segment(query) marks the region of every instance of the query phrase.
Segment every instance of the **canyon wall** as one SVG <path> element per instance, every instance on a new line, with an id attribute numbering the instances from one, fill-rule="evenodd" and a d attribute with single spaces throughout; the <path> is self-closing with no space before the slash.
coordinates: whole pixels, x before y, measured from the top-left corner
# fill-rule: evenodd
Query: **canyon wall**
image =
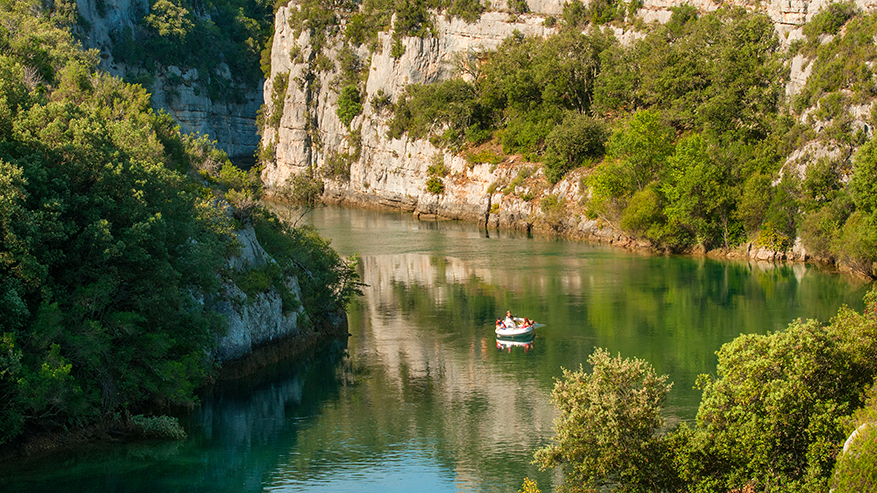
<path id="1" fill-rule="evenodd" d="M 407 84 L 436 82 L 453 76 L 455 58 L 472 51 L 494 49 L 515 31 L 527 36 L 547 36 L 555 31 L 543 23 L 547 16 L 562 13 L 562 0 L 529 0 L 530 14 L 511 14 L 502 1 L 472 24 L 442 15 L 433 15 L 437 34 L 426 38 L 402 37 L 404 53 L 397 58 L 390 56 L 394 40 L 389 32 L 378 33 L 378 49 L 372 54 L 364 47 L 357 47 L 357 57 L 368 62 L 363 112 L 350 123 L 351 132 L 336 113 L 340 89 L 333 84 L 339 70 L 312 71 L 305 60 L 311 58 L 309 33 L 305 30 L 297 37 L 289 21 L 291 10 L 299 8 L 295 1 L 277 11 L 271 57 L 271 78 L 264 84 L 265 105 L 283 104 L 272 111 L 282 111 L 277 127 L 264 127 L 262 147 L 273 148 L 274 158 L 262 172 L 268 190 L 282 188 L 291 175 L 325 169 L 340 158 L 349 162 L 349 177 L 324 176 L 323 201 L 361 207 L 399 209 L 420 217 L 470 220 L 492 227 L 559 232 L 567 236 L 591 239 L 636 248 L 649 248 L 648 243 L 632 239 L 602 220 L 588 219 L 575 204 L 581 200 L 580 172 L 573 172 L 553 186 L 547 186 L 539 163 L 528 163 L 520 156 L 509 156 L 499 163 L 478 163 L 421 139 L 394 139 L 387 136 L 390 113 L 368 103 L 377 96 L 389 95 L 394 102 Z M 776 0 L 769 2 L 715 2 L 708 0 L 685 2 L 706 13 L 728 3 L 766 12 L 773 21 L 783 45 L 802 37 L 800 27 L 828 1 Z M 647 22 L 668 20 L 671 8 L 683 2 L 668 0 L 647 0 L 637 14 Z M 799 245 L 792 252 L 766 252 L 748 245 L 740 255 L 769 259 L 781 258 L 802 259 L 807 255 Z M 427 188 L 430 165 L 441 164 L 451 171 L 443 179 L 444 193 L 431 193 Z M 804 85 L 809 67 L 797 60 L 787 92 L 792 95 Z M 539 200 L 552 194 L 568 204 L 565 213 L 545 213 Z M 274 99 L 273 79 L 278 74 L 289 74 L 289 86 Z M 342 43 L 330 41 L 322 52 L 336 61 Z M 623 41 L 639 35 L 615 28 L 615 36 Z M 508 188 L 524 169 L 529 177 Z M 873 0 L 859 1 L 860 8 L 872 9 Z"/>
<path id="2" fill-rule="evenodd" d="M 207 135 L 234 159 L 242 158 L 251 159 L 259 141 L 256 123 L 256 114 L 262 102 L 262 88 L 260 84 L 238 88 L 243 97 L 241 102 L 233 102 L 210 99 L 206 89 L 206 74 L 200 74 L 197 69 L 176 66 L 160 67 L 148 74 L 144 71 L 128 67 L 113 59 L 112 50 L 114 40 L 127 28 L 133 29 L 150 10 L 149 0 L 76 0 L 81 20 L 77 30 L 85 48 L 100 50 L 101 68 L 116 76 L 137 75 L 147 75 L 153 79 L 148 88 L 152 95 L 152 108 L 166 110 L 180 126 L 183 133 Z M 220 63 L 220 69 L 212 77 L 219 77 L 223 84 L 240 86 L 226 65 Z"/>
<path id="3" fill-rule="evenodd" d="M 255 348 L 265 344 L 289 338 L 305 339 L 314 336 L 313 328 L 301 303 L 302 295 L 297 279 L 290 276 L 287 280 L 287 286 L 299 303 L 298 309 L 284 313 L 280 294 L 273 289 L 263 293 L 248 295 L 237 286 L 231 283 L 226 284 L 225 300 L 219 307 L 218 311 L 228 319 L 228 332 L 220 339 L 216 353 L 217 359 L 222 362 L 238 359 L 252 353 Z M 258 241 L 251 225 L 235 232 L 241 250 L 239 254 L 229 260 L 229 268 L 239 270 L 258 269 L 274 261 Z"/>

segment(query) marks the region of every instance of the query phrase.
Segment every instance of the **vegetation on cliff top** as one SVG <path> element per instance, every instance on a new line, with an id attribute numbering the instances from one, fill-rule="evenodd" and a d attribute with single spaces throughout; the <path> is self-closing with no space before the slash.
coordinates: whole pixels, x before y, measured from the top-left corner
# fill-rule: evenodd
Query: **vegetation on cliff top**
<path id="1" fill-rule="evenodd" d="M 809 41 L 793 43 L 791 52 L 783 51 L 768 16 L 730 7 L 700 16 L 691 6 L 675 7 L 669 23 L 640 26 L 642 38 L 623 45 L 609 31 L 594 27 L 583 34 L 580 27 L 591 19 L 568 3 L 557 34 L 544 39 L 513 35 L 494 51 L 470 54 L 478 61 L 457 67 L 468 76 L 428 85 L 412 85 L 395 98 L 387 136 L 430 139 L 435 145 L 459 150 L 489 140 L 502 144 L 504 153 L 518 153 L 542 164 L 548 182 L 557 182 L 574 168 L 584 168 L 582 207 L 590 217 L 599 217 L 666 250 L 729 248 L 750 241 L 777 250 L 790 249 L 798 236 L 812 255 L 838 259 L 858 272 L 873 276 L 877 249 L 877 217 L 869 204 L 872 191 L 861 184 L 874 182 L 869 126 L 854 122 L 854 112 L 865 113 L 865 124 L 873 126 L 870 108 L 876 95 L 872 66 L 877 57 L 877 14 L 858 14 L 853 6 L 833 4 L 804 28 Z M 801 93 L 790 99 L 785 97 L 789 58 L 798 52 L 812 58 L 813 71 Z M 802 157 L 784 169 L 785 160 L 797 150 Z M 828 33 L 835 37 L 820 45 L 816 37 Z M 836 150 L 813 158 L 824 148 Z"/>
<path id="2" fill-rule="evenodd" d="M 126 80 L 149 87 L 156 74 L 164 72 L 172 65 L 183 69 L 193 68 L 198 70 L 198 92 L 203 88 L 212 100 L 228 102 L 242 102 L 245 89 L 256 85 L 261 81 L 263 49 L 273 29 L 274 0 L 149 0 L 149 9 L 134 29 L 128 28 L 111 32 L 113 43 L 112 52 L 114 60 L 125 65 L 127 69 Z M 169 85 L 165 89 L 171 90 L 183 82 L 182 78 L 167 72 Z"/>
<path id="3" fill-rule="evenodd" d="M 147 91 L 96 70 L 97 53 L 81 51 L 56 11 L 42 11 L 40 2 L 0 2 L 0 211 L 0 445 L 28 432 L 54 431 L 131 413 L 193 403 L 195 388 L 207 381 L 216 368 L 210 352 L 225 329 L 225 319 L 213 310 L 227 280 L 226 259 L 238 249 L 231 233 L 237 222 L 251 220 L 267 250 L 277 257 L 280 270 L 272 275 L 300 274 L 306 312 L 314 324 L 342 308 L 358 286 L 351 266 L 311 230 L 293 231 L 276 225 L 276 219 L 257 206 L 260 190 L 258 170 L 248 173 L 236 168 L 205 138 L 183 137 L 168 114 L 151 111 Z"/>

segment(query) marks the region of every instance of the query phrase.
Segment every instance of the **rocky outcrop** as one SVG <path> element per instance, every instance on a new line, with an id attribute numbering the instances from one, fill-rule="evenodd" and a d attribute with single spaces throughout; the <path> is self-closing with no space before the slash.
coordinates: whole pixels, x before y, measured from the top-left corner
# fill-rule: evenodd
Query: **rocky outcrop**
<path id="1" fill-rule="evenodd" d="M 225 378 L 238 378 L 258 370 L 263 367 L 302 353 L 319 344 L 333 340 L 343 339 L 347 334 L 347 318 L 344 312 L 330 313 L 320 317 L 322 321 L 315 322 L 308 314 L 297 278 L 290 276 L 285 279 L 285 287 L 295 300 L 284 300 L 276 288 L 271 288 L 265 292 L 247 293 L 231 281 L 227 282 L 216 311 L 227 318 L 228 332 L 219 339 L 214 355 L 223 366 L 221 374 Z M 262 269 L 276 261 L 264 249 L 257 239 L 252 226 L 247 226 L 234 232 L 240 248 L 239 253 L 227 261 L 229 270 L 241 273 Z"/>
<path id="2" fill-rule="evenodd" d="M 300 173 L 312 166 L 319 168 L 337 153 L 351 152 L 355 145 L 361 146 L 360 158 L 350 164 L 349 180 L 326 181 L 325 201 L 363 206 L 402 209 L 422 216 L 472 220 L 525 230 L 532 226 L 533 205 L 526 201 L 515 201 L 500 194 L 488 193 L 490 185 L 512 177 L 520 171 L 513 161 L 498 165 L 467 162 L 464 158 L 438 148 L 426 140 L 390 139 L 386 137 L 388 115 L 369 104 L 364 104 L 364 112 L 353 120 L 351 127 L 360 129 L 360 142 L 349 142 L 349 132 L 336 113 L 338 88 L 332 86 L 337 73 L 330 71 L 317 73 L 318 84 L 304 84 L 309 74 L 306 64 L 293 62 L 289 55 L 295 46 L 305 51 L 303 58 L 308 59 L 309 37 L 307 31 L 296 37 L 288 21 L 291 7 L 281 7 L 276 14 L 274 43 L 272 47 L 272 75 L 289 72 L 290 84 L 285 94 L 279 128 L 266 128 L 264 146 L 273 143 L 277 159 L 266 167 L 262 177 L 269 188 L 282 186 L 290 175 Z M 397 59 L 390 56 L 393 38 L 387 33 L 379 33 L 381 49 L 372 55 L 365 86 L 367 102 L 379 94 L 396 95 L 409 84 L 434 82 L 451 76 L 454 54 L 494 49 L 515 31 L 528 35 L 548 35 L 554 31 L 543 25 L 544 16 L 529 14 L 512 17 L 502 12 L 488 12 L 476 23 L 468 24 L 458 19 L 450 20 L 436 16 L 438 36 L 425 38 L 403 38 L 404 54 Z M 451 171 L 444 181 L 444 194 L 431 194 L 425 189 L 429 166 L 439 160 Z M 270 100 L 274 90 L 271 79 L 265 85 L 266 100 Z M 340 45 L 323 49 L 329 57 L 336 56 Z M 368 59 L 368 52 L 361 48 L 360 59 Z M 321 88 L 315 94 L 313 86 Z"/>
<path id="3" fill-rule="evenodd" d="M 237 87 L 243 96 L 242 101 L 234 102 L 211 99 L 208 94 L 205 74 L 199 74 L 197 69 L 171 66 L 158 68 L 147 76 L 154 80 L 148 89 L 152 94 L 152 104 L 155 109 L 163 109 L 175 119 L 184 133 L 207 135 L 233 158 L 252 158 L 259 141 L 256 123 L 256 114 L 262 102 L 262 84 L 254 84 L 250 87 Z M 99 50 L 102 68 L 115 76 L 138 75 L 147 75 L 114 60 L 112 53 L 113 42 L 126 28 L 135 29 L 143 16 L 149 12 L 150 4 L 149 0 L 77 0 L 78 11 L 82 21 L 79 26 L 79 36 L 86 48 Z M 226 65 L 220 64 L 221 69 L 211 76 L 220 78 L 225 85 L 240 85 L 232 76 Z"/>
<path id="4" fill-rule="evenodd" d="M 264 344 L 288 338 L 298 338 L 305 339 L 314 335 L 303 305 L 299 304 L 298 309 L 284 313 L 282 300 L 280 294 L 274 290 L 249 296 L 236 285 L 229 282 L 226 286 L 225 299 L 216 310 L 228 319 L 228 333 L 219 340 L 216 356 L 220 362 L 225 362 L 243 357 L 251 353 L 253 349 Z M 229 260 L 229 268 L 244 271 L 261 268 L 274 261 L 257 241 L 252 225 L 234 232 L 241 247 L 240 253 Z M 291 277 L 287 279 L 287 287 L 300 302 L 301 292 L 296 278 Z"/>

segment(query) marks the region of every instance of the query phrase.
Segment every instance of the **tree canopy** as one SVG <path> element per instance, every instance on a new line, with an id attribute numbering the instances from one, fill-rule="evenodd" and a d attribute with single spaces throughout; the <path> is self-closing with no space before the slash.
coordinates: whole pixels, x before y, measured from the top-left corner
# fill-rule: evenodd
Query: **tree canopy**
<path id="1" fill-rule="evenodd" d="M 268 285 L 285 286 L 286 275 L 310 273 L 310 281 L 301 283 L 307 315 L 315 326 L 341 308 L 358 290 L 354 271 L 315 232 L 272 226 L 277 219 L 256 207 L 261 187 L 257 168 L 248 173 L 237 168 L 206 137 L 182 136 L 169 114 L 152 111 L 146 90 L 96 70 L 96 53 L 82 51 L 51 11 L 43 11 L 37 2 L 0 2 L 0 45 L 8 47 L 0 55 L 0 402 L 0 444 L 27 432 L 78 426 L 124 413 L 193 403 L 195 390 L 216 370 L 211 352 L 227 323 L 213 308 L 223 298 L 223 283 L 240 276 L 227 271 L 226 259 L 238 249 L 231 230 L 244 219 L 257 225 L 266 247 L 280 259 L 277 272 L 269 272 Z"/>
<path id="2" fill-rule="evenodd" d="M 828 325 L 813 321 L 794 321 L 784 330 L 764 335 L 742 335 L 719 349 L 716 376 L 700 375 L 697 384 L 704 391 L 695 426 L 683 424 L 668 430 L 662 428 L 662 405 L 669 385 L 643 361 L 609 357 L 605 350 L 596 350 L 589 359 L 592 371 L 564 372 L 552 395 L 561 415 L 556 422 L 554 443 L 536 452 L 534 461 L 544 468 L 562 466 L 566 473 L 565 491 L 596 491 L 608 485 L 621 491 L 826 491 L 832 482 L 848 489 L 873 483 L 874 457 L 863 455 L 874 444 L 871 438 L 860 439 L 855 450 L 839 459 L 846 437 L 859 426 L 864 437 L 874 437 L 872 430 L 860 426 L 874 421 L 874 392 L 867 393 L 877 373 L 874 357 L 877 353 L 877 290 L 865 295 L 865 309 L 862 313 L 843 307 Z M 853 467 L 860 467 L 861 474 L 847 475 Z"/>

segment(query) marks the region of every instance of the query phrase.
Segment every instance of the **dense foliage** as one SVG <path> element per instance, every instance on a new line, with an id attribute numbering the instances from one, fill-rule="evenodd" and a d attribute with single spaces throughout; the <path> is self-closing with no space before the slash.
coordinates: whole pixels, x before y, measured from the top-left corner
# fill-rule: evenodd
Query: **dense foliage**
<path id="1" fill-rule="evenodd" d="M 271 225 L 277 221 L 257 206 L 261 188 L 257 168 L 248 173 L 237 168 L 205 138 L 183 137 L 168 114 L 152 112 L 147 91 L 96 70 L 96 53 L 81 51 L 53 12 L 41 10 L 39 2 L 0 2 L 0 46 L 4 47 L 0 56 L 0 425 L 0 444 L 28 431 L 57 430 L 143 409 L 148 410 L 194 402 L 194 392 L 215 370 L 210 353 L 225 328 L 225 319 L 211 309 L 220 298 L 227 275 L 226 260 L 237 248 L 232 232 L 237 221 L 252 220 L 260 231 L 273 228 L 281 231 L 259 236 L 281 261 L 270 282 L 286 279 L 281 274 L 301 274 L 309 279 L 301 284 L 307 312 L 314 324 L 342 308 L 358 286 L 352 267 L 311 230 L 294 231 Z"/>
<path id="2" fill-rule="evenodd" d="M 595 491 L 608 486 L 618 486 L 624 491 L 655 491 L 659 486 L 662 475 L 660 468 L 665 465 L 654 458 L 658 445 L 655 434 L 665 423 L 660 413 L 667 394 L 673 384 L 666 384 L 666 376 L 657 376 L 645 360 L 613 358 L 604 350 L 597 349 L 587 360 L 593 368 L 589 374 L 581 368 L 577 371 L 564 370 L 562 379 L 558 379 L 551 395 L 561 414 L 556 421 L 556 443 L 536 452 L 536 461 L 543 469 L 564 465 L 566 473 L 566 492 Z"/>
<path id="3" fill-rule="evenodd" d="M 2 311 L 0 327 L 3 337 L 2 391 L 4 406 L 3 441 L 20 433 L 25 425 L 57 426 L 82 423 L 148 399 L 184 404 L 192 399 L 192 389 L 209 373 L 205 351 L 223 327 L 222 321 L 196 300 L 219 288 L 216 273 L 229 245 L 222 237 L 231 229 L 228 220 L 214 210 L 182 174 L 189 164 L 185 145 L 168 116 L 151 112 L 146 91 L 95 71 L 93 54 L 78 51 L 67 32 L 52 25 L 49 17 L 30 17 L 26 4 L 4 4 L 0 12 L 7 24 L 28 28 L 3 31 L 3 44 L 27 46 L 25 51 L 2 55 L 2 133 L 0 151 L 2 174 Z M 41 66 L 33 66 L 29 52 L 45 53 Z M 36 81 L 25 76 L 36 68 L 40 72 Z M 54 48 L 45 39 L 60 39 Z"/>
<path id="4" fill-rule="evenodd" d="M 847 434 L 863 423 L 873 423 L 873 402 L 862 410 L 867 390 L 877 375 L 877 291 L 866 295 L 863 314 L 843 307 L 828 326 L 814 321 L 795 321 L 782 331 L 765 335 L 743 335 L 721 347 L 716 377 L 703 375 L 697 380 L 704 393 L 694 428 L 685 425 L 659 434 L 664 384 L 644 362 L 609 358 L 603 350 L 591 355 L 592 372 L 565 372 L 552 394 L 562 414 L 556 425 L 556 443 L 536 452 L 536 460 L 544 467 L 564 466 L 568 480 L 565 487 L 568 491 L 596 491 L 600 486 L 614 485 L 625 491 L 826 491 L 833 477 L 846 488 L 873 483 L 874 457 L 863 454 L 873 445 L 873 432 L 866 428 L 855 449 L 837 461 Z M 859 465 L 861 474 L 847 475 L 854 463 Z M 635 398 L 647 394 L 649 399 Z"/>
<path id="5" fill-rule="evenodd" d="M 852 4 L 828 4 L 804 29 L 807 40 L 793 43 L 792 53 L 784 52 L 768 16 L 731 7 L 700 15 L 690 6 L 675 7 L 668 23 L 640 26 L 642 37 L 625 45 L 599 28 L 598 1 L 586 7 L 573 1 L 566 5 L 557 34 L 543 39 L 512 35 L 493 52 L 472 52 L 454 61 L 462 77 L 433 84 L 411 86 L 394 101 L 388 137 L 428 138 L 436 145 L 459 149 L 493 139 L 508 154 L 517 153 L 541 163 L 549 184 L 558 181 L 576 168 L 585 168 L 583 203 L 587 215 L 600 218 L 665 250 L 730 248 L 749 241 L 777 250 L 790 249 L 799 236 L 810 253 L 837 260 L 866 275 L 874 275 L 877 226 L 861 184 L 871 180 L 870 116 L 854 125 L 853 105 L 870 105 L 876 95 L 872 68 L 877 58 L 875 15 L 859 13 Z M 784 97 L 790 56 L 797 52 L 811 58 L 812 74 L 800 92 L 789 100 Z M 838 149 L 815 159 L 806 147 Z M 786 159 L 799 148 L 802 156 L 788 169 L 783 169 Z"/>
<path id="6" fill-rule="evenodd" d="M 112 32 L 114 59 L 128 67 L 127 80 L 149 86 L 154 76 L 172 66 L 198 69 L 198 81 L 211 99 L 229 101 L 242 101 L 243 93 L 241 86 L 251 87 L 262 79 L 263 49 L 273 29 L 274 0 L 150 0 L 148 10 L 135 28 Z M 182 79 L 170 75 L 168 82 L 182 84 Z"/>

